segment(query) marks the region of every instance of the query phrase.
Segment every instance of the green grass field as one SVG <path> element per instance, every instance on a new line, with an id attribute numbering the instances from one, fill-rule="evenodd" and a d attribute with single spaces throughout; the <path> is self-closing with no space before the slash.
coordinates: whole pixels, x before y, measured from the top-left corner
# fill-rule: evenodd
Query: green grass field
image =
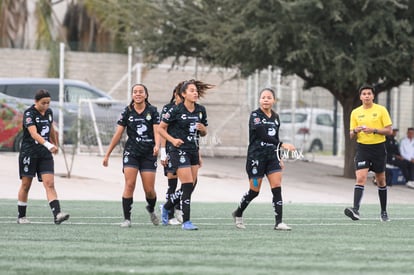
<path id="1" fill-rule="evenodd" d="M 179 226 L 153 226 L 150 222 L 142 201 L 134 204 L 132 228 L 118 228 L 122 219 L 120 202 L 61 201 L 62 209 L 71 214 L 70 220 L 60 225 L 53 225 L 50 209 L 46 201 L 29 200 L 28 217 L 33 223 L 28 225 L 16 225 L 16 200 L 0 200 L 0 225 L 1 229 L 0 258 L 0 274 L 7 274 L 414 274 L 414 205 L 389 205 L 390 223 L 379 222 L 379 205 L 363 205 L 361 209 L 361 221 L 352 221 L 343 215 L 344 205 L 320 204 L 285 204 L 283 220 L 294 228 L 289 232 L 273 231 L 274 221 L 271 204 L 252 203 L 244 214 L 247 230 L 239 230 L 234 227 L 231 214 L 237 203 L 192 203 L 192 222 L 201 228 L 197 231 L 183 231 Z"/>

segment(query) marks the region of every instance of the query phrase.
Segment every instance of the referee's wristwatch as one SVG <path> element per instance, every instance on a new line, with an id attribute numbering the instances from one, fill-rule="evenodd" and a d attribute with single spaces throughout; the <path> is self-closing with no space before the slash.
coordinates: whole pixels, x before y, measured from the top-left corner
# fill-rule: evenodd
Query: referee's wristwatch
<path id="1" fill-rule="evenodd" d="M 377 128 L 376 130 L 375 128 L 373 131 L 373 134 L 377 134 L 378 132 Z"/>

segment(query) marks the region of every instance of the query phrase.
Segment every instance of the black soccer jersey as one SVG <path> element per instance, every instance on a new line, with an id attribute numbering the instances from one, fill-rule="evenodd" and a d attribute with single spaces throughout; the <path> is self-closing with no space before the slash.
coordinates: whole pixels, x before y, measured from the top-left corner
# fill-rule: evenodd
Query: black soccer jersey
<path id="1" fill-rule="evenodd" d="M 28 130 L 28 127 L 34 125 L 36 128 L 38 133 L 47 141 L 49 141 L 50 135 L 50 131 L 53 130 L 53 113 L 50 108 L 46 110 L 45 115 L 42 115 L 34 106 L 34 104 L 26 110 L 25 110 L 23 118 L 23 137 L 21 147 L 21 153 L 27 156 L 30 156 L 35 158 L 46 157 L 51 157 L 51 152 L 47 148 L 32 138 Z"/>
<path id="2" fill-rule="evenodd" d="M 200 135 L 196 128 L 196 123 L 201 123 L 206 126 L 208 126 L 207 119 L 207 114 L 204 106 L 200 105 L 196 103 L 195 108 L 193 112 L 188 111 L 183 102 L 169 109 L 165 115 L 163 116 L 162 121 L 168 124 L 168 132 L 171 136 L 175 138 L 180 139 L 184 142 L 179 148 L 174 147 L 172 144 L 168 144 L 169 148 L 167 148 L 167 151 L 181 150 L 186 151 L 198 151 L 199 147 L 199 141 Z"/>
<path id="3" fill-rule="evenodd" d="M 273 112 L 272 113 L 271 117 L 269 117 L 259 108 L 251 113 L 249 121 L 249 138 L 248 155 L 252 157 L 260 157 L 271 158 L 275 156 L 275 151 L 279 143 L 279 132 L 280 122 L 279 118 L 277 114 Z"/>
<path id="4" fill-rule="evenodd" d="M 152 153 L 155 142 L 153 126 L 160 123 L 160 119 L 159 114 L 156 107 L 151 105 L 147 105 L 143 112 L 140 114 L 137 113 L 134 108 L 130 109 L 128 105 L 122 113 L 120 118 L 116 124 L 126 127 L 127 133 L 128 138 L 125 147 L 125 151 L 128 151 L 136 156 L 145 156 Z"/>
<path id="5" fill-rule="evenodd" d="M 164 106 L 162 109 L 160 117 L 161 117 L 161 121 L 162 119 L 169 110 L 176 105 L 175 102 L 171 102 L 173 103 L 169 103 L 165 105 Z M 166 139 L 166 144 L 165 146 L 167 154 L 168 152 L 168 148 L 172 147 L 171 146 L 170 142 L 167 140 Z M 168 128 L 167 131 L 167 133 L 171 134 L 170 132 L 170 128 Z"/>

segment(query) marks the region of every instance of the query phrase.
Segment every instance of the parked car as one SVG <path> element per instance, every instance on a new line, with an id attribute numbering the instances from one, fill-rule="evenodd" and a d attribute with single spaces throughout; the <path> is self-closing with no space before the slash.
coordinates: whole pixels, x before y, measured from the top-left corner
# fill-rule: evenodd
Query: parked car
<path id="1" fill-rule="evenodd" d="M 4 103 L 0 102 L 0 150 L 6 150 L 19 151 L 20 149 L 22 139 L 23 135 L 22 128 L 22 120 L 23 114 L 18 110 Z"/>
<path id="2" fill-rule="evenodd" d="M 298 148 L 305 152 L 310 152 L 332 150 L 333 146 L 334 115 L 332 110 L 316 108 L 298 108 L 294 110 L 286 109 L 288 110 L 281 110 L 279 113 L 281 124 L 279 135 L 281 141 L 292 143 Z"/>
<path id="3" fill-rule="evenodd" d="M 125 106 L 124 103 L 114 101 L 111 97 L 104 92 L 82 81 L 64 79 L 63 103 L 64 127 L 63 131 L 65 143 L 70 143 L 77 138 L 77 126 L 79 106 L 79 101 L 87 99 L 93 100 L 94 118 L 91 114 L 88 104 L 82 104 L 81 115 L 81 126 L 84 130 L 81 137 L 90 145 L 91 141 L 90 137 L 95 135 L 94 131 L 93 120 L 95 120 L 100 131 L 100 136 L 107 137 L 102 141 L 108 144 L 116 126 L 116 121 Z M 34 103 L 34 96 L 37 90 L 42 89 L 48 90 L 51 96 L 51 107 L 53 111 L 56 125 L 59 125 L 59 88 L 60 80 L 56 78 L 0 78 L 0 99 L 12 106 L 24 105 L 26 108 Z"/>

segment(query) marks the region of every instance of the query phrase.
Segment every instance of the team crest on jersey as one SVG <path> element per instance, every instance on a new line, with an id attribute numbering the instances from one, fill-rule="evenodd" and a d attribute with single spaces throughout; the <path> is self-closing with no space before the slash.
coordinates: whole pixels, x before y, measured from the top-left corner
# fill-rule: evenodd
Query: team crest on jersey
<path id="1" fill-rule="evenodd" d="M 128 156 L 124 156 L 124 160 L 123 161 L 124 163 L 128 163 L 129 159 Z"/>
<path id="2" fill-rule="evenodd" d="M 180 158 L 180 163 L 185 163 L 185 158 L 186 157 L 182 156 Z"/>
<path id="3" fill-rule="evenodd" d="M 254 174 L 254 175 L 258 173 L 258 171 L 256 167 L 253 167 L 252 170 L 252 174 Z"/>
<path id="4" fill-rule="evenodd" d="M 152 119 L 151 114 L 149 113 L 147 113 L 146 120 L 149 121 Z"/>

